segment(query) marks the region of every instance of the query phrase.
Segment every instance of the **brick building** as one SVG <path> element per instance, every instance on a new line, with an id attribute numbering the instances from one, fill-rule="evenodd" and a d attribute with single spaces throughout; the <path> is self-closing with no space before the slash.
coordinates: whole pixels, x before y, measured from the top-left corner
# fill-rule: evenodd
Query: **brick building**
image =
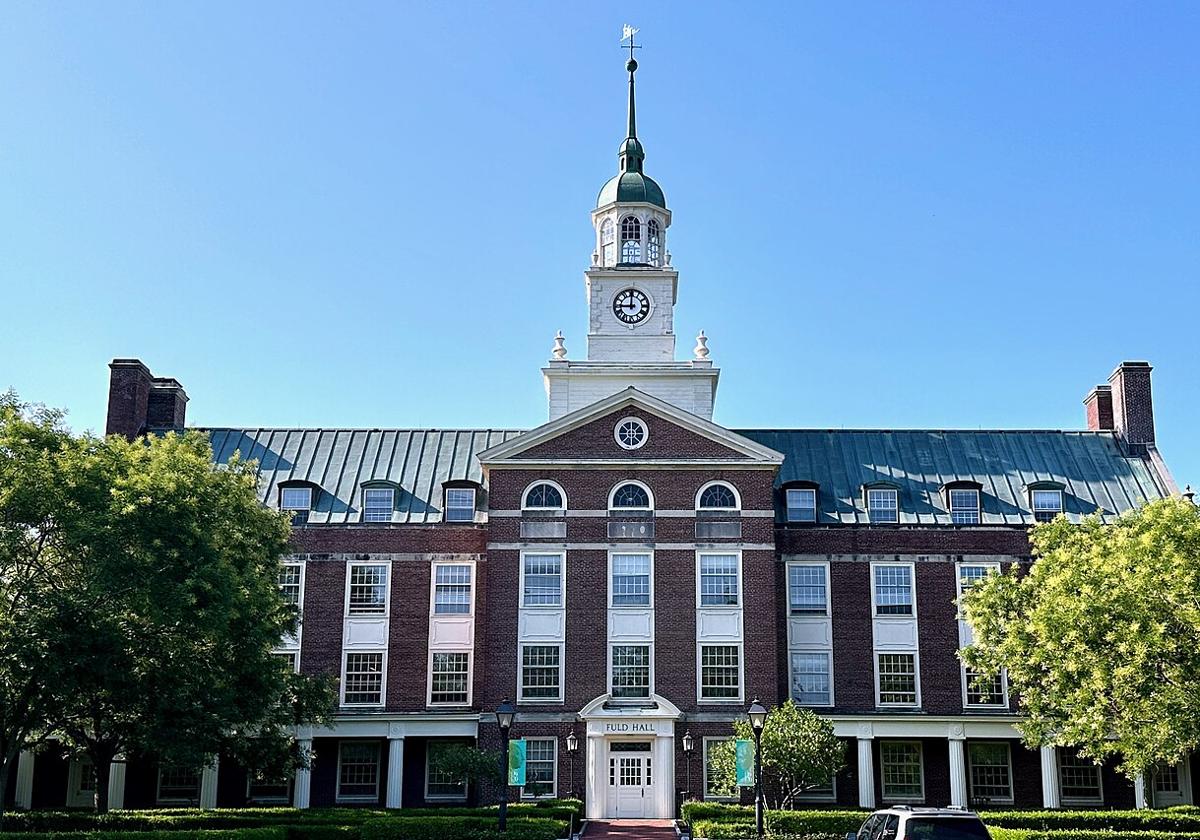
<path id="1" fill-rule="evenodd" d="M 591 817 L 669 816 L 678 795 L 715 798 L 705 758 L 755 696 L 772 705 L 790 697 L 830 718 L 848 746 L 848 766 L 810 801 L 868 808 L 882 803 L 1161 806 L 1194 801 L 1192 766 L 1165 768 L 1136 786 L 1061 749 L 1025 750 L 1013 727 L 1017 712 L 1004 680 L 985 685 L 966 674 L 956 654 L 971 638 L 955 607 L 962 590 L 991 570 L 1029 561 L 1028 526 L 1056 515 L 1114 517 L 1146 501 L 1178 492 L 1155 446 L 1149 364 L 1126 361 L 1086 396 L 1086 429 L 1031 431 L 729 429 L 712 422 L 719 373 L 700 334 L 690 360 L 676 360 L 673 312 L 680 285 L 665 239 L 672 220 L 662 188 L 646 175 L 634 119 L 634 61 L 629 61 L 629 134 L 620 147 L 620 172 L 603 186 L 592 214 L 596 238 L 585 278 L 590 322 L 585 359 L 570 359 L 560 335 L 544 370 L 549 421 L 530 431 L 209 428 L 217 461 L 239 453 L 260 463 L 262 502 L 293 512 L 294 546 L 280 584 L 302 609 L 301 629 L 278 650 L 300 671 L 338 675 L 341 704 L 333 726 L 298 733 L 313 752 L 312 766 L 286 781 L 256 779 L 226 760 L 204 769 L 158 767 L 151 757 L 127 757 L 113 768 L 111 799 L 118 806 L 291 802 L 300 807 L 353 803 L 389 807 L 463 801 L 471 794 L 460 780 L 437 774 L 428 757 L 451 742 L 497 743 L 496 706 L 510 697 L 519 709 L 512 735 L 528 739 L 530 785 L 511 796 L 580 795 Z M 175 379 L 155 378 L 138 359 L 112 362 L 107 432 L 130 436 L 184 427 L 187 396 Z M 85 761 L 47 754 L 23 756 L 7 797 L 26 807 L 88 804 L 92 777 Z"/>

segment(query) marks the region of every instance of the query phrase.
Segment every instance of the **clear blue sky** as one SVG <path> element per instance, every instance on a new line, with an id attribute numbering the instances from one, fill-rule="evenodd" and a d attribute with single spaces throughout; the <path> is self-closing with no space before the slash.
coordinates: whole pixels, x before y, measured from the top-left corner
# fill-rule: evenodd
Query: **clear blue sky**
<path id="1" fill-rule="evenodd" d="M 593 246 L 588 214 L 600 185 L 614 173 L 626 108 L 620 24 L 640 25 L 639 132 L 675 215 L 668 242 L 681 276 L 676 326 L 683 356 L 702 327 L 723 374 L 715 419 L 733 427 L 1081 427 L 1083 394 L 1124 358 L 1154 362 L 1159 442 L 1179 481 L 1200 482 L 1200 379 L 1196 331 L 1200 295 L 1200 5 L 1188 2 L 647 4 L 617 12 L 611 4 L 24 3 L 8 2 L 0 19 L 0 386 L 69 411 L 75 428 L 102 427 L 109 359 L 135 355 L 187 387 L 190 421 L 200 425 L 531 426 L 546 419 L 540 371 L 559 327 L 573 356 L 584 353 L 583 273 Z"/>

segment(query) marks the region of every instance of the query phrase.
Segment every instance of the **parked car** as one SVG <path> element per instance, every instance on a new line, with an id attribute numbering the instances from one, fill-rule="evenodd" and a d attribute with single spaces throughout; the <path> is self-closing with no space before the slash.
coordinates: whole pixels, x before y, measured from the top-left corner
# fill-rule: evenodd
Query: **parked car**
<path id="1" fill-rule="evenodd" d="M 976 813 L 958 808 L 917 808 L 906 806 L 897 806 L 877 811 L 869 816 L 857 833 L 847 833 L 847 840 L 991 840 L 988 830 Z"/>

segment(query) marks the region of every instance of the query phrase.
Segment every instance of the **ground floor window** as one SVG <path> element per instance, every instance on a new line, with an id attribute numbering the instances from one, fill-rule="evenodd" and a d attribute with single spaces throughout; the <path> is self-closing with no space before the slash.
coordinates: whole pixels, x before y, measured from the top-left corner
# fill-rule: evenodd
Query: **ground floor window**
<path id="1" fill-rule="evenodd" d="M 522 797 L 552 797 L 556 795 L 557 787 L 556 769 L 557 763 L 557 738 L 528 738 L 526 742 L 526 784 L 522 789 Z"/>
<path id="2" fill-rule="evenodd" d="M 968 745 L 968 754 L 970 769 L 971 798 L 973 803 L 984 804 L 994 802 L 1011 803 L 1013 799 L 1010 747 L 1007 742 L 973 742 Z"/>
<path id="3" fill-rule="evenodd" d="M 379 794 L 380 756 L 380 746 L 378 742 L 356 741 L 339 741 L 337 801 L 377 801 Z"/>
<path id="4" fill-rule="evenodd" d="M 201 774 L 199 770 L 174 766 L 159 767 L 158 780 L 157 799 L 159 803 L 195 803 L 199 801 L 201 781 Z"/>
<path id="5" fill-rule="evenodd" d="M 458 778 L 440 767 L 439 757 L 454 744 L 433 742 L 428 745 L 426 753 L 426 776 L 425 795 L 427 799 L 460 800 L 465 800 L 467 793 L 466 780 Z"/>
<path id="6" fill-rule="evenodd" d="M 1093 803 L 1102 801 L 1101 773 L 1098 765 L 1074 752 L 1060 749 L 1058 753 L 1059 757 L 1059 776 L 1061 797 L 1064 802 L 1076 802 Z"/>
<path id="7" fill-rule="evenodd" d="M 470 653 L 434 653 L 432 659 L 430 704 L 468 704 L 469 698 Z"/>
<path id="8" fill-rule="evenodd" d="M 561 700 L 561 648 L 557 645 L 522 645 L 521 681 L 520 700 Z"/>
<path id="9" fill-rule="evenodd" d="M 285 803 L 290 801 L 290 781 L 287 777 L 277 778 L 268 776 L 258 771 L 249 771 L 247 785 L 247 800 L 251 803 Z"/>
<path id="10" fill-rule="evenodd" d="M 740 653 L 738 645 L 700 645 L 700 700 L 737 700 L 740 696 Z"/>
<path id="11" fill-rule="evenodd" d="M 826 706 L 831 705 L 831 677 L 830 654 L 826 652 L 793 652 L 791 656 L 791 694 L 797 705 Z"/>
<path id="12" fill-rule="evenodd" d="M 917 695 L 916 656 L 910 652 L 902 654 L 879 654 L 877 658 L 878 670 L 878 705 L 917 705 Z"/>
<path id="13" fill-rule="evenodd" d="M 924 800 L 922 749 L 920 742 L 914 741 L 880 741 L 880 758 L 883 799 L 893 801 L 920 801 Z"/>
<path id="14" fill-rule="evenodd" d="M 704 778 L 704 799 L 736 800 L 739 796 L 739 790 L 736 781 L 736 768 L 735 741 L 731 738 L 705 738 L 703 742 Z"/>
<path id="15" fill-rule="evenodd" d="M 648 698 L 650 693 L 650 647 L 646 645 L 617 645 L 612 647 L 611 680 L 612 678 L 611 695 L 616 698 Z"/>

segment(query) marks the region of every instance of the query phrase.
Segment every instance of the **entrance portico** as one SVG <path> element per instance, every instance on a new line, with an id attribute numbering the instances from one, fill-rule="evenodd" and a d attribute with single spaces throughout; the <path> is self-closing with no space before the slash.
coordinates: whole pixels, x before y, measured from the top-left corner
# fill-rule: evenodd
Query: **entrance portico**
<path id="1" fill-rule="evenodd" d="M 586 816 L 590 819 L 669 819 L 674 816 L 675 804 L 674 760 L 675 756 L 675 725 L 681 716 L 678 708 L 657 694 L 636 702 L 616 700 L 605 694 L 585 706 L 578 715 L 586 724 L 587 749 L 586 760 Z"/>

